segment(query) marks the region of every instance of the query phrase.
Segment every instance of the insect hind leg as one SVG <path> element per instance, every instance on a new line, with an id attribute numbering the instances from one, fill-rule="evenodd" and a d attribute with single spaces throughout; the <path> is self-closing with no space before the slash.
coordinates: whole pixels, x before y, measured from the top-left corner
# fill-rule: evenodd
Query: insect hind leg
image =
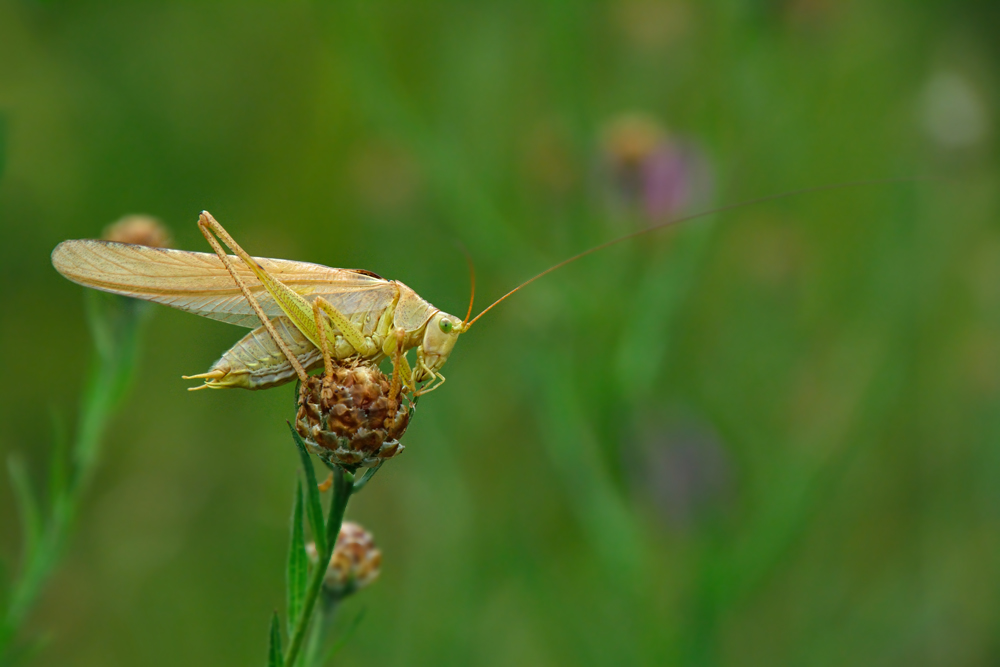
<path id="1" fill-rule="evenodd" d="M 222 227 L 208 212 L 203 211 L 198 222 L 199 228 L 230 274 L 239 289 L 278 347 L 286 357 L 301 381 L 305 382 L 308 376 L 305 370 L 277 332 L 266 314 L 243 280 L 239 276 L 234 267 L 230 258 L 212 232 L 216 232 L 246 263 L 253 260 L 236 243 Z"/>

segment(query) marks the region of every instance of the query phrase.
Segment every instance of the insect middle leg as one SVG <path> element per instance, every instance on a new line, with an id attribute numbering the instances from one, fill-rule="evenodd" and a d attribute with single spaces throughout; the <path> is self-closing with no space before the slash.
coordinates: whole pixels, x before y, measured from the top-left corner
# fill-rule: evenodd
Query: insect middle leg
<path id="1" fill-rule="evenodd" d="M 381 351 L 393 360 L 393 375 L 390 396 L 390 400 L 394 400 L 401 388 L 404 387 L 412 393 L 417 392 L 411 369 L 405 355 L 404 343 L 405 333 L 402 329 L 397 329 L 386 337 Z"/>
<path id="2" fill-rule="evenodd" d="M 321 298 L 317 298 L 312 304 L 315 323 L 318 331 L 320 342 L 320 348 L 323 356 L 325 376 L 327 380 L 331 380 L 333 376 L 333 362 L 329 347 L 330 341 L 326 331 L 324 316 L 321 310 Z"/>

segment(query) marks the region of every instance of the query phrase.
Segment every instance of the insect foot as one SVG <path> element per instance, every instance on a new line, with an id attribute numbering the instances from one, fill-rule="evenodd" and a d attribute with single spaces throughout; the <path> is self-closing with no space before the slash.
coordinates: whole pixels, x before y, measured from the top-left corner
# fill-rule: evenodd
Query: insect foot
<path id="1" fill-rule="evenodd" d="M 372 535 L 360 525 L 353 522 L 345 521 L 342 526 L 324 578 L 324 587 L 328 593 L 339 600 L 367 586 L 379 577 L 382 557 L 380 550 L 376 548 Z M 309 543 L 306 548 L 309 559 L 315 565 L 319 561 L 315 544 Z"/>
<path id="2" fill-rule="evenodd" d="M 365 360 L 334 363 L 330 374 L 323 376 L 312 376 L 300 386 L 295 428 L 313 451 L 326 462 L 353 471 L 360 467 L 373 467 L 399 454 L 404 448 L 399 440 L 407 428 L 413 409 L 412 404 L 402 396 L 392 396 L 390 379 L 375 364 Z"/>

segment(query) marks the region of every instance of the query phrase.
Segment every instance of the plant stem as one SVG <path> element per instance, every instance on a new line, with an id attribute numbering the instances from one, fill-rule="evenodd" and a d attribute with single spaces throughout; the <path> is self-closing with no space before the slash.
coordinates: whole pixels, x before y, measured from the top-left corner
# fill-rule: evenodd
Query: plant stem
<path id="1" fill-rule="evenodd" d="M 145 316 L 143 305 L 126 298 L 88 293 L 88 313 L 97 356 L 92 364 L 82 398 L 80 421 L 77 434 L 69 453 L 72 457 L 70 478 L 56 488 L 49 489 L 52 496 L 50 515 L 46 518 L 44 530 L 36 547 L 22 565 L 21 572 L 13 583 L 9 602 L 0 629 L 0 660 L 6 654 L 17 630 L 36 601 L 62 554 L 76 520 L 81 500 L 99 460 L 100 445 L 107 425 L 131 380 L 137 356 L 139 328 Z M 68 455 L 57 448 L 52 456 L 59 457 Z M 63 465 L 58 460 L 52 465 Z"/>
<path id="2" fill-rule="evenodd" d="M 306 667 L 319 667 L 318 659 L 323 648 L 324 642 L 330 630 L 336 615 L 336 611 L 338 604 L 338 599 L 324 591 L 315 611 L 316 616 L 313 625 L 306 647 L 305 662 Z"/>
<path id="3" fill-rule="evenodd" d="M 296 664 L 326 573 L 340 530 L 347 504 L 354 488 L 354 476 L 339 466 L 334 469 L 334 481 L 333 494 L 327 520 L 326 531 L 326 551 L 320 557 L 309 582 L 302 611 L 298 618 L 284 662 L 284 667 L 291 667 Z"/>

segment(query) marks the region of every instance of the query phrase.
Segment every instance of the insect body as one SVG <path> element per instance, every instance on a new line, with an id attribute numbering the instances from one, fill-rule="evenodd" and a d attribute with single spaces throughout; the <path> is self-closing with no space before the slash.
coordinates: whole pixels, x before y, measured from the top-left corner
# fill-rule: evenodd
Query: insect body
<path id="1" fill-rule="evenodd" d="M 206 383 L 192 389 L 213 388 L 231 388 L 264 389 L 284 384 L 296 377 L 296 372 L 264 326 L 260 326 L 250 332 L 223 354 L 206 373 L 194 376 L 186 376 L 185 379 L 203 379 Z M 309 371 L 323 364 L 322 353 L 284 316 L 272 318 L 273 326 L 290 351 L 294 354 L 304 370 Z M 338 358 L 345 358 L 350 354 L 341 356 L 341 350 L 336 350 L 334 356 Z"/>
<path id="2" fill-rule="evenodd" d="M 447 360 L 459 334 L 466 330 L 463 321 L 434 307 L 402 282 L 387 280 L 367 271 L 331 268 L 306 262 L 249 257 L 208 213 L 203 213 L 198 225 L 217 251 L 216 255 L 92 240 L 74 240 L 61 243 L 51 254 L 54 267 L 67 278 L 85 286 L 130 297 L 152 301 L 228 323 L 256 328 L 224 354 L 208 372 L 194 377 L 205 380 L 204 387 L 261 389 L 283 384 L 322 362 L 320 337 L 326 337 L 329 354 L 340 360 L 356 357 L 378 361 L 388 356 L 401 359 L 403 380 L 412 391 L 422 381 L 433 380 L 433 389 L 445 380 L 439 371 Z M 218 234 L 243 263 L 225 254 L 210 232 Z M 403 354 L 416 348 L 416 366 L 411 372 Z"/>
<path id="3" fill-rule="evenodd" d="M 551 272 L 608 247 L 688 220 L 794 195 L 859 186 L 920 180 L 901 178 L 834 184 L 767 196 L 660 223 L 594 246 L 546 269 L 503 295 L 471 320 L 472 298 L 464 321 L 435 308 L 405 284 L 362 270 L 339 269 L 298 261 L 255 258 L 246 253 L 210 214 L 203 212 L 198 224 L 216 255 L 93 240 L 64 241 L 52 252 L 53 265 L 67 278 L 87 287 L 156 302 L 224 322 L 255 329 L 226 352 L 208 372 L 190 377 L 206 381 L 201 387 L 258 389 L 280 385 L 296 377 L 305 382 L 306 372 L 324 362 L 328 370 L 333 359 L 393 360 L 394 378 L 414 394 L 427 393 L 445 382 L 440 372 L 456 342 L 477 320 L 520 289 Z M 405 354 L 415 348 L 415 367 L 411 370 Z M 236 254 L 228 256 L 218 239 Z"/>

